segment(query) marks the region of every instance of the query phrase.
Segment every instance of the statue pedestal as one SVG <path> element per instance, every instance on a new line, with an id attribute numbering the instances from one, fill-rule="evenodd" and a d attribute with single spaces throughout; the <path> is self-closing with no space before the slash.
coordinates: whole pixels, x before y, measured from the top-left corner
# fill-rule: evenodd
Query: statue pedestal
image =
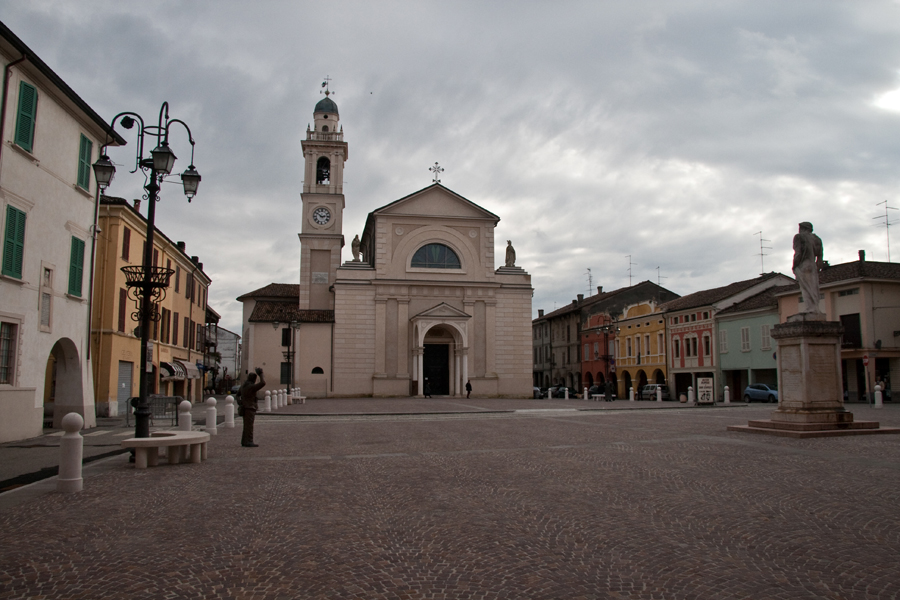
<path id="1" fill-rule="evenodd" d="M 745 426 L 729 426 L 727 430 L 760 433 L 799 438 L 870 434 L 900 433 L 900 428 L 880 428 L 877 421 L 854 421 L 853 414 L 844 408 L 841 374 L 841 336 L 844 330 L 839 322 L 824 321 L 824 315 L 809 315 L 799 314 L 788 318 L 788 322 L 774 326 L 771 337 L 777 341 L 777 358 L 779 405 L 769 420 L 752 420 Z"/>

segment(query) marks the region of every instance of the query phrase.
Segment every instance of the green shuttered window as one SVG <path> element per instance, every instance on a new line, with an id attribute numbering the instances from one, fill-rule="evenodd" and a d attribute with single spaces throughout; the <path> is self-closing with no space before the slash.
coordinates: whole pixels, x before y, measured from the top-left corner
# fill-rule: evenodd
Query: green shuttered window
<path id="1" fill-rule="evenodd" d="M 91 168 L 92 141 L 81 133 L 80 140 L 79 158 L 77 180 L 77 185 L 85 190 L 89 190 L 90 182 Z"/>
<path id="2" fill-rule="evenodd" d="M 11 206 L 7 206 L 2 265 L 2 274 L 20 279 L 22 278 L 26 214 Z"/>
<path id="3" fill-rule="evenodd" d="M 15 134 L 15 143 L 22 148 L 29 152 L 33 152 L 33 145 L 35 126 L 37 102 L 38 95 L 35 87 L 23 81 L 24 82 L 20 82 L 20 87 L 18 111 Z"/>
<path id="4" fill-rule="evenodd" d="M 75 237 L 72 237 L 71 249 L 68 294 L 81 297 L 82 291 L 83 271 L 85 242 Z"/>

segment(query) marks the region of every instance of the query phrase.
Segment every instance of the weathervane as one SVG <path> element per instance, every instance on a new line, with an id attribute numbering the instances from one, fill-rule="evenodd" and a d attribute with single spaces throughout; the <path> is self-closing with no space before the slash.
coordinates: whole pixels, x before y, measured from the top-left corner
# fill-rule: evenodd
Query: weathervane
<path id="1" fill-rule="evenodd" d="M 320 91 L 320 93 L 325 93 L 326 97 L 334 93 L 336 93 L 329 90 L 329 86 L 331 79 L 326 75 L 322 84 L 321 85 L 322 88 L 325 88 L 324 91 Z"/>
<path id="2" fill-rule="evenodd" d="M 429 168 L 429 171 L 433 172 L 433 179 L 434 183 L 440 183 L 440 173 L 445 170 L 436 162 L 435 162 L 434 166 Z"/>

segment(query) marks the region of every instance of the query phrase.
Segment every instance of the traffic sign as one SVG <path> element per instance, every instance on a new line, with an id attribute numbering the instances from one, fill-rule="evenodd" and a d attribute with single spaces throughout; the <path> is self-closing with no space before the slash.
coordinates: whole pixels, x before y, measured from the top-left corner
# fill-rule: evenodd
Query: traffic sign
<path id="1" fill-rule="evenodd" d="M 868 355 L 864 355 L 863 358 L 863 362 L 864 366 L 868 366 L 869 362 L 869 357 Z"/>

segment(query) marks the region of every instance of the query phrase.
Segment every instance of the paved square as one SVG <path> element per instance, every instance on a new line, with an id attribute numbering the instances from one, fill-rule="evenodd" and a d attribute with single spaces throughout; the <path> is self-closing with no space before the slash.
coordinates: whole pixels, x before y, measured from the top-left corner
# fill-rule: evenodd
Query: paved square
<path id="1" fill-rule="evenodd" d="M 239 447 L 240 429 L 221 429 L 211 442 L 208 463 L 135 470 L 120 456 L 86 469 L 84 492 L 68 495 L 49 493 L 0 510 L 0 598 L 446 598 L 636 598 L 711 599 L 784 598 L 883 599 L 900 597 L 900 435 L 799 440 L 726 432 L 725 426 L 767 416 L 774 406 L 657 410 L 541 411 L 455 415 L 303 416 L 260 415 L 257 422 L 257 449 Z M 874 410 L 850 405 L 856 417 L 900 426 L 900 405 Z M 471 400 L 485 411 L 503 403 Z"/>

